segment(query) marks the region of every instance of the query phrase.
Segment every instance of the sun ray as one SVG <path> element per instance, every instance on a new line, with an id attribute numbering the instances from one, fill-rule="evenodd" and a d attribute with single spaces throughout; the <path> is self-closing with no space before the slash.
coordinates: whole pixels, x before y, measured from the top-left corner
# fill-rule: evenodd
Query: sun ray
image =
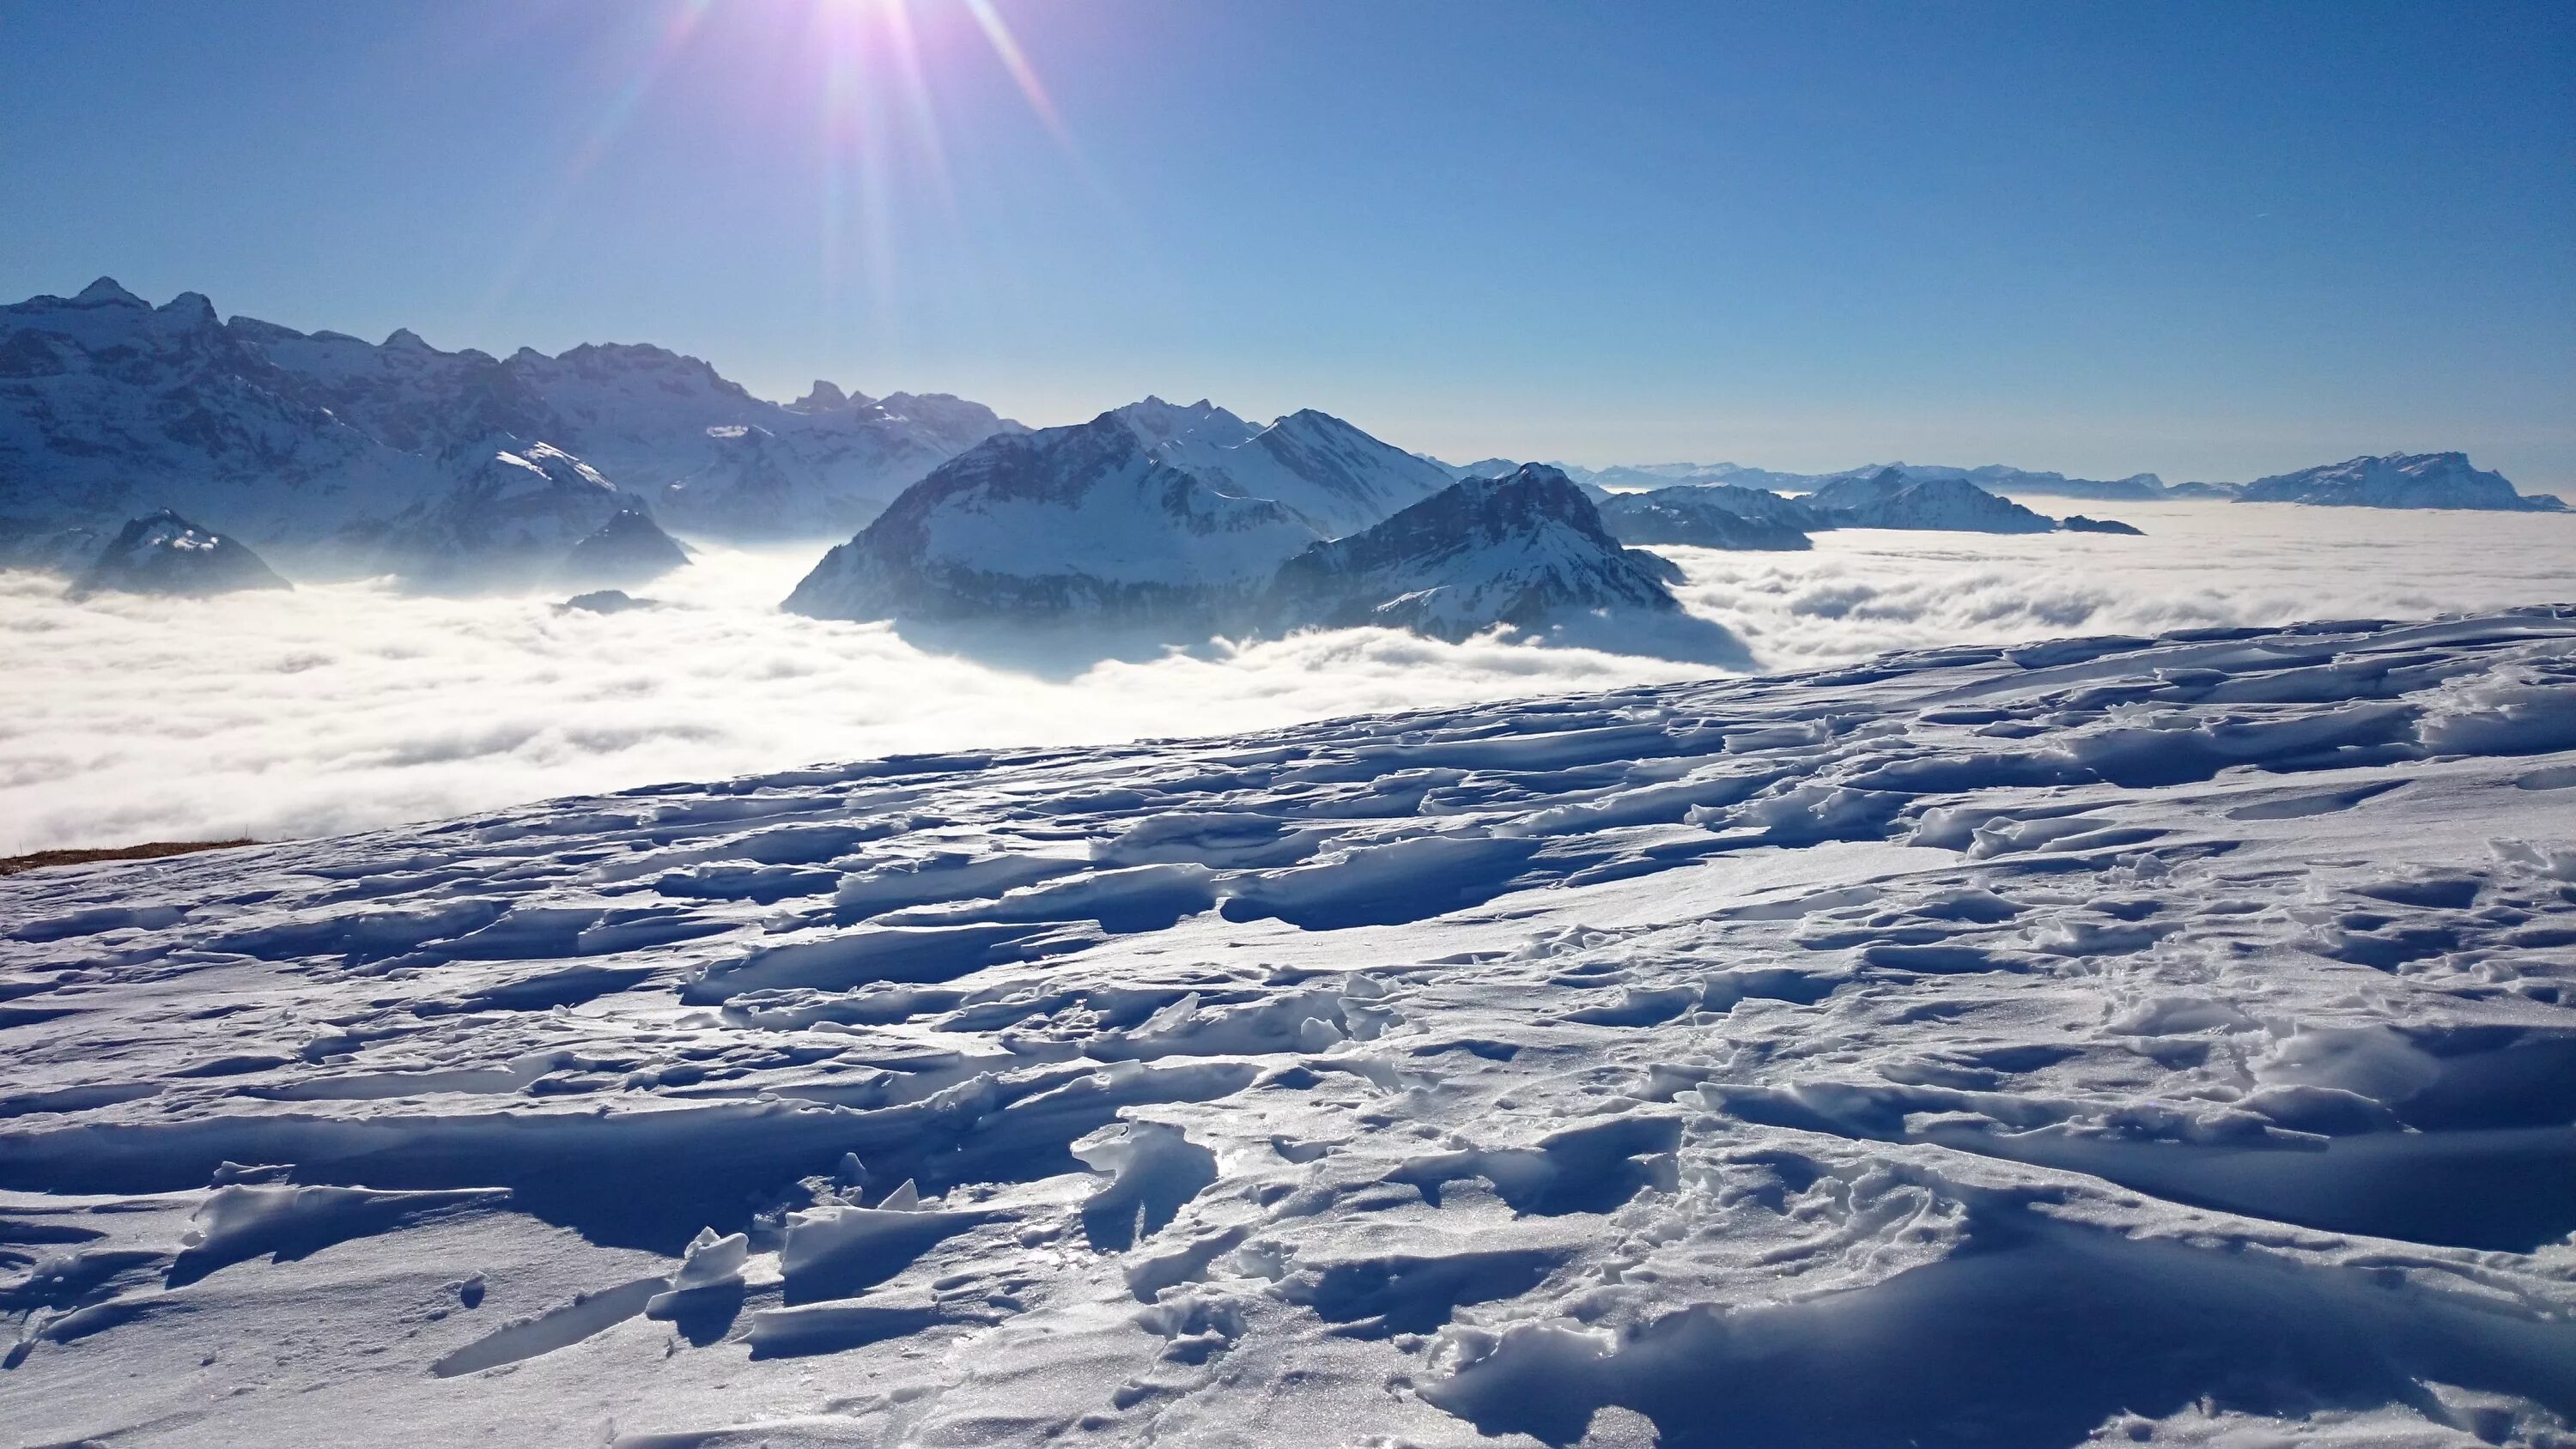
<path id="1" fill-rule="evenodd" d="M 1039 77 L 991 0 L 963 0 L 966 7 L 992 46 L 997 56 L 1031 105 L 1059 142 L 1069 151 L 1074 148 L 1071 135 Z"/>
<path id="2" fill-rule="evenodd" d="M 661 74 L 685 48 L 693 33 L 715 4 L 715 0 L 676 0 L 650 49 L 567 158 L 562 174 L 545 192 L 519 244 L 504 261 L 476 307 L 477 319 L 488 318 L 523 278 L 560 227 L 581 181 L 596 168 L 650 93 Z"/>

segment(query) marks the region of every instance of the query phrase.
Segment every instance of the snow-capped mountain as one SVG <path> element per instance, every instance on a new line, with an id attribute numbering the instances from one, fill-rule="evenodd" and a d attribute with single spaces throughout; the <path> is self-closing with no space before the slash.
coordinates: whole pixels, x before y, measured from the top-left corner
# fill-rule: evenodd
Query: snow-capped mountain
<path id="1" fill-rule="evenodd" d="M 1264 583 L 1279 563 L 1320 537 L 1313 525 L 1275 500 L 1233 493 L 1158 456 L 1179 434 L 1162 430 L 1173 419 L 1158 406 L 1135 416 L 1116 410 L 1079 425 L 996 435 L 938 468 L 900 497 L 852 540 L 832 549 L 783 604 L 789 611 L 818 617 L 939 619 L 1040 618 L 1153 622 L 1195 619 Z"/>
<path id="2" fill-rule="evenodd" d="M 1604 525 L 1620 542 L 1635 545 L 1677 545 L 1736 550 L 1801 550 L 1813 547 L 1809 532 L 1833 527 L 1836 519 L 1825 511 L 1764 490 L 1720 484 L 1700 485 L 1681 484 L 1648 491 L 1609 493 L 1596 507 Z"/>
<path id="3" fill-rule="evenodd" d="M 1841 477 L 1816 489 L 1801 500 L 1812 507 L 1835 511 L 1848 525 L 1872 528 L 1969 531 L 1993 533 L 2034 533 L 2054 530 L 2054 521 L 2023 506 L 1990 493 L 1963 478 L 1914 478 L 1891 466 L 1864 477 Z"/>
<path id="4" fill-rule="evenodd" d="M 933 472 L 849 543 L 834 549 L 786 602 L 789 610 L 825 617 L 943 619 L 1037 617 L 1161 623 L 1208 622 L 1240 608 L 1285 559 L 1321 539 L 1362 531 L 1451 485 L 1440 466 L 1384 443 L 1340 419 L 1307 409 L 1259 429 L 1209 401 L 1181 406 L 1152 396 L 1075 426 L 993 437 Z"/>
<path id="5" fill-rule="evenodd" d="M 1158 462 L 1193 473 L 1224 494 L 1275 501 L 1327 539 L 1362 530 L 1441 490 L 1453 481 L 1441 466 L 1385 443 L 1339 418 L 1307 408 L 1259 429 L 1205 400 L 1183 408 L 1151 396 L 1113 412 L 1137 433 Z"/>
<path id="6" fill-rule="evenodd" d="M 72 298 L 45 296 L 0 308 L 0 521 L 0 549 L 65 528 L 115 529 L 130 517 L 166 508 L 260 547 L 366 537 L 393 516 L 435 497 L 446 484 L 433 460 L 380 439 L 305 396 L 294 377 L 269 360 L 253 337 L 225 328 L 204 296 L 188 292 L 157 308 L 103 278 Z"/>
<path id="7" fill-rule="evenodd" d="M 1665 1445 L 1783 1449 L 2563 1445 L 2576 1411 L 2576 873 L 2576 618 L 2536 607 L 2476 617 L 1937 648 L 1819 673 L 1678 683 L 1296 725 L 1226 738 L 912 756 L 530 804 L 437 823 L 0 877 L 0 1417 L 12 1444 L 550 1446 Z"/>
<path id="8" fill-rule="evenodd" d="M 678 547 L 645 516 L 636 498 L 619 489 L 589 464 L 558 448 L 541 444 L 480 449 L 480 459 L 450 492 L 391 521 L 382 544 L 382 559 L 392 570 L 436 587 L 476 587 L 525 581 L 611 582 L 606 575 L 585 573 L 574 579 L 564 578 L 578 551 L 586 567 L 633 567 L 646 560 L 678 555 Z"/>
<path id="9" fill-rule="evenodd" d="M 2443 452 L 2418 455 L 2366 456 L 2260 479 L 2242 486 L 2236 497 L 2242 502 L 2285 502 L 2332 506 L 2509 511 L 2562 511 L 2566 505 L 2554 495 L 2522 495 L 2500 473 L 2476 469 L 2463 452 Z"/>
<path id="10" fill-rule="evenodd" d="M 79 576 L 69 592 L 76 598 L 107 592 L 203 597 L 243 590 L 286 588 L 290 585 L 244 544 L 194 524 L 167 509 L 129 521 Z"/>
<path id="11" fill-rule="evenodd" d="M 792 408 L 755 398 L 701 361 L 651 346 L 580 346 L 553 358 L 526 348 L 504 360 L 475 350 L 442 352 L 405 329 L 376 344 L 332 331 L 307 333 L 245 317 L 221 322 L 205 297 L 189 292 L 156 309 L 104 278 L 73 298 L 42 296 L 0 310 L 0 555 L 27 557 L 47 534 L 70 528 L 109 529 L 133 514 L 166 505 L 261 547 L 365 557 L 392 524 L 482 486 L 475 477 L 497 451 L 527 456 L 542 445 L 579 459 L 678 526 L 732 538 L 846 533 L 934 466 L 995 432 L 1018 428 L 979 405 L 940 395 L 851 396 L 825 384 Z"/>
<path id="12" fill-rule="evenodd" d="M 1454 641 L 1500 624 L 1536 630 L 1572 612 L 1602 610 L 1672 613 L 1680 608 L 1665 585 L 1675 577 L 1672 564 L 1623 547 L 1604 527 L 1590 500 L 1561 471 L 1533 463 L 1499 479 L 1465 479 L 1361 532 L 1316 544 L 1280 565 L 1260 604 L 1260 618 L 1268 628 L 1392 626 Z"/>
<path id="13" fill-rule="evenodd" d="M 1018 429 L 980 405 L 943 395 L 854 396 L 823 380 L 794 405 L 760 400 L 700 359 L 641 344 L 586 344 L 552 357 L 528 348 L 501 360 L 476 350 L 439 351 L 404 329 L 378 347 L 336 333 L 301 334 L 246 318 L 232 323 L 301 384 L 311 398 L 406 450 L 435 450 L 492 432 L 548 442 L 578 456 L 631 492 L 651 500 L 674 525 L 720 537 L 765 538 L 840 533 L 857 526 L 931 468 L 994 432 Z"/>

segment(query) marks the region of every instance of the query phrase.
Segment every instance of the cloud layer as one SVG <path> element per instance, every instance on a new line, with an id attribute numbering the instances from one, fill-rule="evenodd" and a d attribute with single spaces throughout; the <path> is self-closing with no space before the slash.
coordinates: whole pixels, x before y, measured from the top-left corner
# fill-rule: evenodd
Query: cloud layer
<path id="1" fill-rule="evenodd" d="M 371 584 L 324 585 L 203 603 L 149 598 L 62 602 L 59 580 L 0 573 L 0 852 L 169 838 L 305 835 L 458 814 L 522 800 L 901 752 L 1244 731 L 1307 718 L 1682 678 L 1702 670 L 1655 659 L 1477 641 L 1453 646 L 1380 631 L 1348 631 L 1243 647 L 1091 663 L 1052 659 L 1037 645 L 1009 668 L 910 642 L 888 627 L 796 619 L 773 608 L 819 548 L 761 553 L 715 551 L 656 594 L 663 607 L 605 616 L 559 610 L 546 598 L 420 599 Z M 1766 669 L 1817 667 L 1896 648 L 2323 617 L 2406 616 L 2504 604 L 2576 601 L 2576 517 L 2372 512 L 2202 503 L 2100 506 L 2151 531 L 2148 538 L 1839 532 L 1798 556 L 1676 551 L 1692 579 L 1681 592 L 1694 611 L 1737 630 Z"/>

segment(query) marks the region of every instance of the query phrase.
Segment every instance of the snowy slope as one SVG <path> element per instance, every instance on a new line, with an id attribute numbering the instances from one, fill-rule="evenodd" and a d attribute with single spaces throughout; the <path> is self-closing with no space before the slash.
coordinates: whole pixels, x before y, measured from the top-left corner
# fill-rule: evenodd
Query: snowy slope
<path id="1" fill-rule="evenodd" d="M 1679 580 L 1670 563 L 1626 548 L 1606 530 L 1592 504 L 1562 472 L 1534 463 L 1502 478 L 1463 480 L 1359 533 L 1313 545 L 1280 566 L 1259 606 L 1263 625 L 1271 629 L 1381 625 L 1456 640 L 1504 623 L 1522 629 L 1541 628 L 1570 614 L 1603 610 L 1675 615 L 1680 608 L 1665 585 Z"/>
<path id="2" fill-rule="evenodd" d="M 2522 495 L 2499 473 L 2474 468 L 2464 453 L 2448 452 L 2417 455 L 2367 456 L 2257 480 L 2242 487 L 2236 495 L 2240 502 L 2288 502 L 2321 505 L 2391 508 L 2435 508 L 2519 511 L 2560 511 L 2566 506 L 2553 495 Z"/>
<path id="3" fill-rule="evenodd" d="M 102 592 L 112 592 L 206 597 L 238 590 L 284 588 L 289 586 L 250 549 L 236 541 L 200 527 L 166 509 L 129 521 L 77 577 L 71 591 L 74 598 Z"/>
<path id="4" fill-rule="evenodd" d="M 1557 1444 L 1955 1445 L 2563 1443 L 2576 1396 L 2576 620 L 2535 610 L 2451 621 L 1948 649 L 1832 672 L 1383 717 L 1164 746 L 919 757 L 537 805 L 438 825 L 0 881 L 0 1293 L 18 1339 L 0 1358 L 0 1419 L 14 1441 L 156 1444 Z"/>
<path id="5" fill-rule="evenodd" d="M 1224 495 L 1275 501 L 1326 538 L 1358 532 L 1441 490 L 1454 480 L 1443 466 L 1382 442 L 1341 419 L 1307 408 L 1259 429 L 1205 400 L 1184 408 L 1150 397 L 1113 412 L 1133 429 L 1160 463 L 1192 473 Z"/>

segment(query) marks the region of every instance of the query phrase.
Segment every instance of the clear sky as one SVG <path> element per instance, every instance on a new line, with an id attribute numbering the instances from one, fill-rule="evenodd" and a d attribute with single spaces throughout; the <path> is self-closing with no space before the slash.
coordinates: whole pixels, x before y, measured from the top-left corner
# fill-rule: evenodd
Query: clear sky
<path id="1" fill-rule="evenodd" d="M 2576 485 L 2576 4 L 1524 3 L 1501 0 L 712 0 L 226 0 L 222 5 L 0 0 L 0 296 L 72 291 L 104 272 L 153 299 L 198 289 L 223 311 L 377 337 L 405 325 L 450 348 L 649 340 L 702 356 L 762 394 L 791 397 L 819 375 L 865 391 L 954 390 L 1036 424 L 1069 421 L 1144 394 L 1214 398 L 1251 417 L 1318 405 L 1410 448 L 1594 463 L 1690 458 L 1821 469 L 1890 458 L 2231 479 L 2374 451 L 2462 448 L 2533 490 Z"/>

